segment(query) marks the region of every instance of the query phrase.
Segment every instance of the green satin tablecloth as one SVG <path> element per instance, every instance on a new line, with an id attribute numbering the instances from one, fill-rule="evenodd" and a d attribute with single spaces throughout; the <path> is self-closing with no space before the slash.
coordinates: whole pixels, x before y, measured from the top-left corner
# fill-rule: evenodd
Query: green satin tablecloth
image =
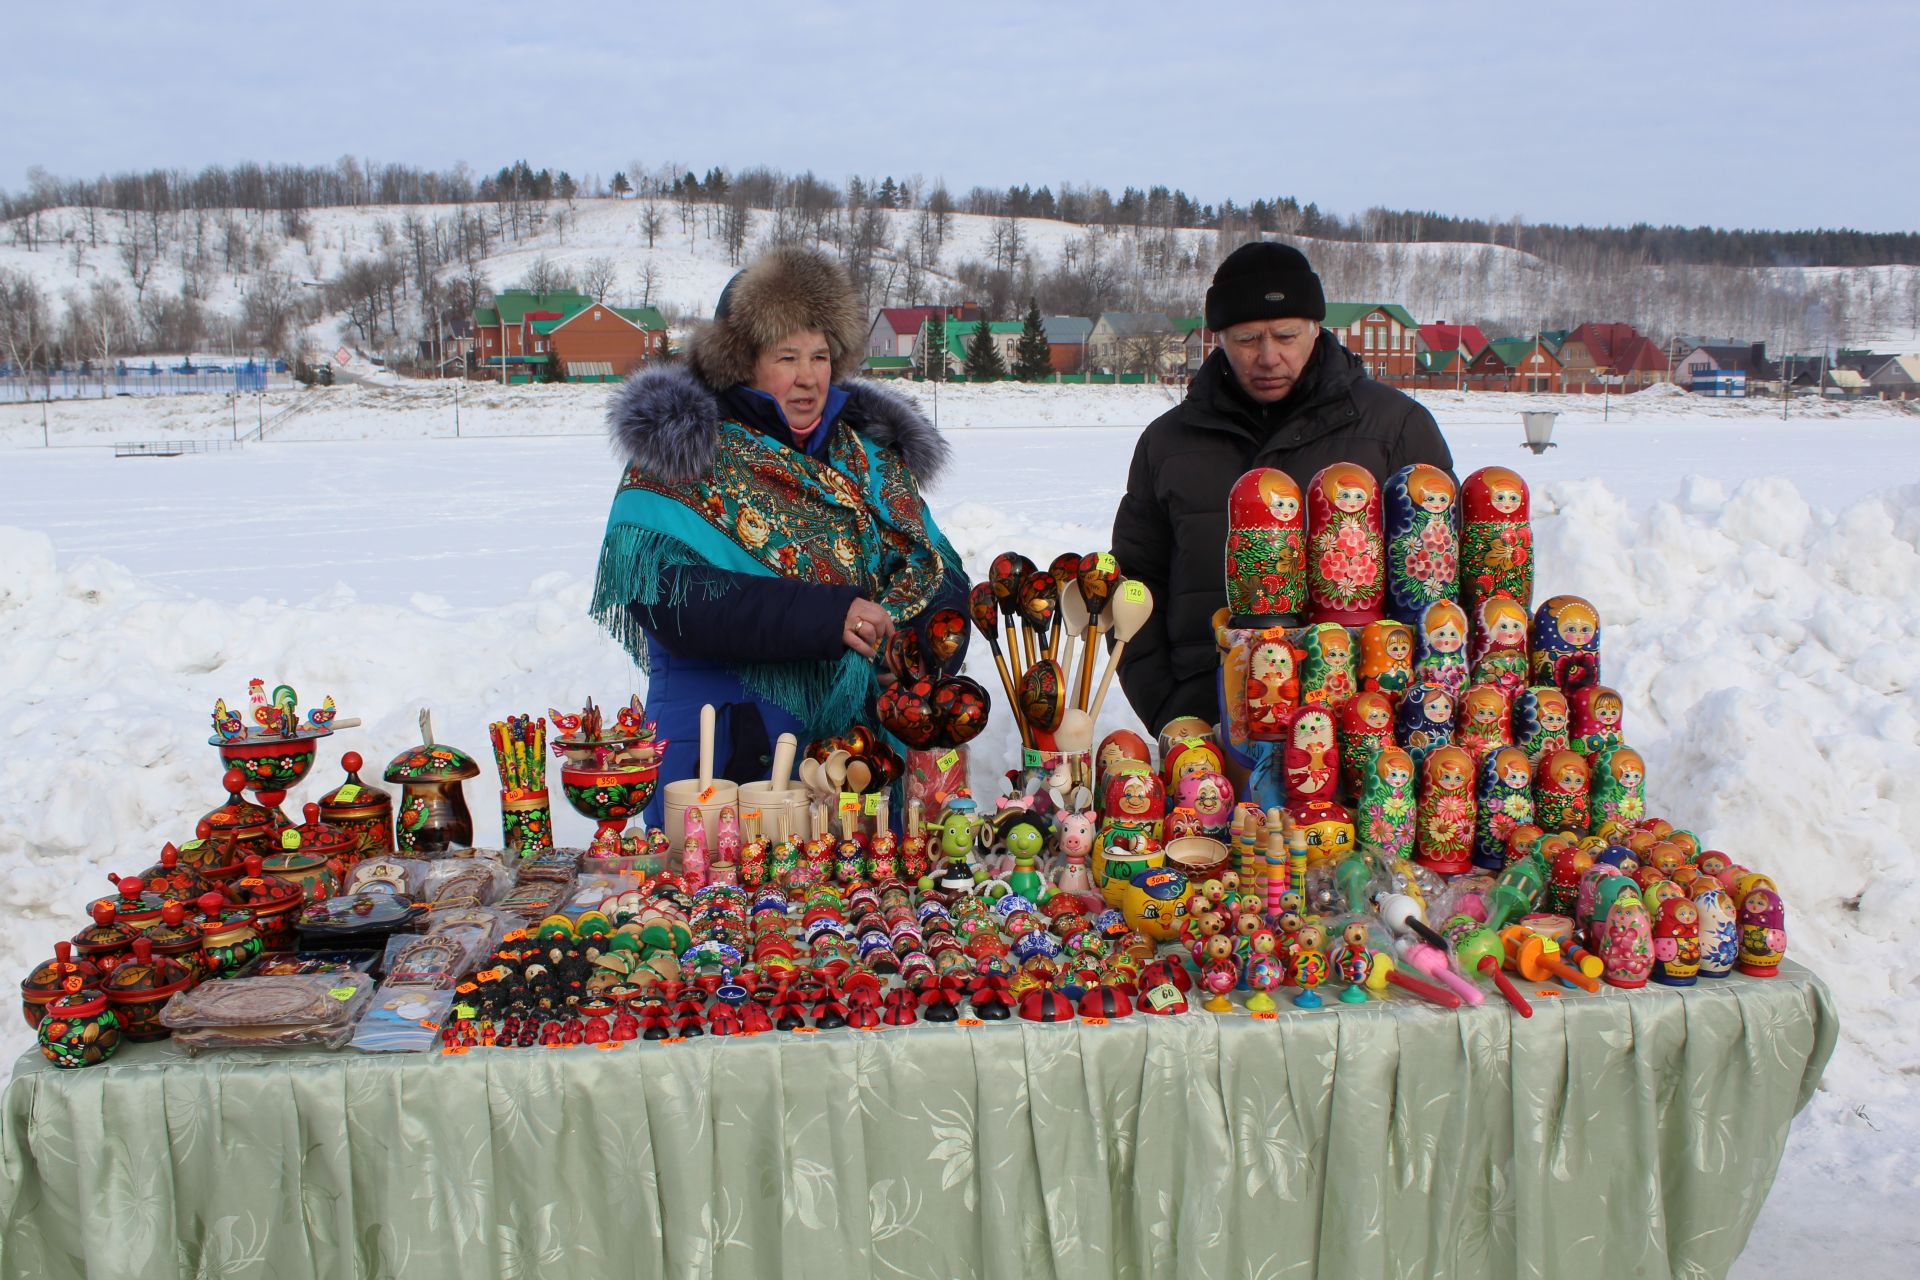
<path id="1" fill-rule="evenodd" d="M 17 1277 L 334 1277 L 847 1276 L 1516 1277 L 1722 1276 L 1744 1244 L 1778 1166 L 1790 1118 L 1810 1097 L 1836 1038 L 1830 995 L 1807 970 L 1789 965 L 1780 978 L 1538 999 L 1530 1021 L 1496 1003 L 1455 1014 L 1399 999 L 1255 1021 L 1245 1014 L 1133 1018 L 1104 1026 L 1009 1023 L 552 1050 L 399 1057 L 253 1051 L 185 1057 L 165 1045 L 133 1047 L 102 1068 L 57 1073 L 31 1055 L 15 1070 L 0 1123 L 0 1271 Z"/>

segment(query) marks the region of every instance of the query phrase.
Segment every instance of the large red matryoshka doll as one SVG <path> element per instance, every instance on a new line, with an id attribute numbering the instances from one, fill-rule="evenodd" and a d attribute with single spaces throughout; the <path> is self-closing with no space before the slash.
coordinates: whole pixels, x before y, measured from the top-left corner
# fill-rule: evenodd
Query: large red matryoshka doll
<path id="1" fill-rule="evenodd" d="M 1410 688 L 1396 709 L 1395 736 L 1399 745 L 1408 751 L 1416 766 L 1422 766 L 1429 753 L 1439 746 L 1451 744 L 1454 728 L 1454 698 L 1446 689 L 1436 684 L 1419 683 Z"/>
<path id="2" fill-rule="evenodd" d="M 1287 804 L 1289 808 L 1312 803 L 1334 801 L 1339 781 L 1340 762 L 1333 711 L 1326 707 L 1304 706 L 1297 710 L 1290 722 L 1288 740 L 1283 759 Z"/>
<path id="3" fill-rule="evenodd" d="M 1469 626 L 1467 616 L 1457 603 L 1442 600 L 1428 607 L 1416 629 L 1414 681 L 1438 684 L 1445 688 L 1457 699 L 1466 687 L 1468 671 L 1466 652 Z"/>
<path id="4" fill-rule="evenodd" d="M 1783 900 L 1773 888 L 1757 885 L 1747 889 L 1740 897 L 1737 921 L 1740 936 L 1738 968 L 1741 973 L 1751 976 L 1776 977 L 1787 946 Z"/>
<path id="5" fill-rule="evenodd" d="M 1652 925 L 1653 981 L 1672 986 L 1695 986 L 1700 969 L 1701 947 L 1699 927 L 1700 915 L 1694 901 L 1684 896 L 1670 896 L 1659 902 Z"/>
<path id="6" fill-rule="evenodd" d="M 1360 660 L 1357 680 L 1361 690 L 1385 693 L 1396 701 L 1412 682 L 1414 645 L 1414 626 L 1391 619 L 1382 619 L 1368 624 L 1360 632 Z"/>
<path id="7" fill-rule="evenodd" d="M 1246 686 L 1247 736 L 1252 742 L 1284 741 L 1286 725 L 1301 699 L 1300 650 L 1292 645 L 1283 629 L 1275 627 L 1258 631 L 1247 641 L 1247 673 Z"/>
<path id="8" fill-rule="evenodd" d="M 1569 745 L 1584 755 L 1595 757 L 1623 741 L 1623 701 L 1618 692 L 1604 685 L 1588 685 L 1574 690 L 1568 696 L 1570 714 Z"/>
<path id="9" fill-rule="evenodd" d="M 1534 614 L 1531 641 L 1531 667 L 1533 684 L 1553 684 L 1570 694 L 1582 687 L 1599 683 L 1601 670 L 1601 628 L 1597 610 L 1586 598 L 1562 594 L 1545 601 Z"/>
<path id="10" fill-rule="evenodd" d="M 1364 467 L 1354 463 L 1336 463 L 1321 470 L 1310 483 L 1307 495 L 1309 519 L 1309 618 L 1315 622 L 1335 622 L 1347 626 L 1362 626 L 1383 616 L 1385 591 L 1385 560 L 1380 495 L 1376 480 Z"/>
<path id="11" fill-rule="evenodd" d="M 1099 844 L 1102 849 L 1117 839 L 1133 840 L 1145 836 L 1157 842 L 1161 840 L 1166 809 L 1164 784 L 1157 774 L 1143 770 L 1136 772 L 1119 772 L 1110 776 L 1103 799 Z"/>
<path id="12" fill-rule="evenodd" d="M 1501 746 L 1489 753 L 1480 764 L 1476 802 L 1476 831 L 1473 859 L 1475 866 L 1496 872 L 1506 865 L 1509 838 L 1516 829 L 1533 821 L 1532 768 L 1524 753 L 1514 746 Z"/>
<path id="13" fill-rule="evenodd" d="M 1496 594 L 1481 601 L 1477 607 L 1469 651 L 1469 679 L 1475 683 L 1490 683 L 1500 687 L 1510 700 L 1518 695 L 1529 684 L 1528 617 L 1525 610 L 1512 597 Z"/>
<path id="14" fill-rule="evenodd" d="M 1300 700 L 1304 705 L 1322 705 L 1335 709 L 1344 705 L 1357 690 L 1354 669 L 1354 656 L 1351 636 L 1343 626 L 1329 622 L 1310 625 L 1301 634 L 1302 663 L 1301 667 Z"/>
<path id="15" fill-rule="evenodd" d="M 1418 622 L 1428 605 L 1440 600 L 1454 600 L 1458 593 L 1458 532 L 1455 481 L 1444 471 L 1427 463 L 1414 463 L 1395 472 L 1386 482 L 1384 493 L 1385 535 L 1387 542 L 1387 613 L 1393 618 L 1410 624 Z"/>
<path id="16" fill-rule="evenodd" d="M 1586 758 L 1570 750 L 1561 750 L 1541 760 L 1535 771 L 1534 797 L 1535 821 L 1548 832 L 1570 832 L 1576 835 L 1586 835 L 1590 829 L 1590 769 Z"/>
<path id="17" fill-rule="evenodd" d="M 1362 793 L 1365 778 L 1379 752 L 1393 743 L 1393 703 L 1384 693 L 1363 691 L 1347 702 L 1338 715 L 1337 736 L 1343 779 L 1347 794 L 1356 798 Z"/>
<path id="18" fill-rule="evenodd" d="M 1235 627 L 1295 626 L 1304 620 L 1307 608 L 1306 573 L 1306 511 L 1299 485 L 1284 471 L 1262 467 L 1247 472 L 1238 479 L 1229 494 L 1225 574 L 1229 614 Z"/>
<path id="19" fill-rule="evenodd" d="M 1502 590 L 1530 610 L 1533 582 L 1533 553 L 1528 489 L 1523 479 L 1509 468 L 1494 466 L 1476 471 L 1463 482 L 1461 494 L 1460 602 L 1476 615 L 1481 601 Z"/>
<path id="20" fill-rule="evenodd" d="M 1570 705 L 1567 696 L 1555 686 L 1540 686 L 1523 690 L 1513 701 L 1511 719 L 1514 743 L 1526 752 L 1536 768 L 1542 759 L 1570 747 Z"/>
<path id="21" fill-rule="evenodd" d="M 1456 711 L 1456 728 L 1454 743 L 1468 751 L 1478 767 L 1494 750 L 1511 745 L 1510 713 L 1507 699 L 1498 687 L 1490 684 L 1475 684 L 1466 689 L 1459 698 Z"/>
<path id="22" fill-rule="evenodd" d="M 1449 745 L 1434 748 L 1421 767 L 1416 836 L 1416 862 L 1440 875 L 1458 875 L 1470 870 L 1475 828 L 1474 769 L 1471 757 L 1461 748 Z"/>

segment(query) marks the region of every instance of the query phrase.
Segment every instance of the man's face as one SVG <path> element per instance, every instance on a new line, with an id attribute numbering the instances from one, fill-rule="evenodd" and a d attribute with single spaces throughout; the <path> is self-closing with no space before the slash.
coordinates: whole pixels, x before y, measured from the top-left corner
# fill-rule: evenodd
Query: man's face
<path id="1" fill-rule="evenodd" d="M 1319 330 L 1318 322 L 1300 318 L 1285 318 L 1274 320 L 1251 321 L 1227 328 L 1220 337 L 1229 364 L 1242 389 L 1258 404 L 1277 403 L 1291 392 L 1311 356 Z"/>

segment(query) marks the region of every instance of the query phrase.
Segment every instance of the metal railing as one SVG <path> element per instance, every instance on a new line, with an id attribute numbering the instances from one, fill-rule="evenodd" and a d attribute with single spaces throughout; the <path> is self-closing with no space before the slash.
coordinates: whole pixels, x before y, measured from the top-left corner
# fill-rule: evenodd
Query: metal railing
<path id="1" fill-rule="evenodd" d="M 221 440 L 162 440 L 158 441 L 124 441 L 113 444 L 115 458 L 136 457 L 170 457 L 192 454 L 231 451 L 239 448 L 238 442 Z"/>

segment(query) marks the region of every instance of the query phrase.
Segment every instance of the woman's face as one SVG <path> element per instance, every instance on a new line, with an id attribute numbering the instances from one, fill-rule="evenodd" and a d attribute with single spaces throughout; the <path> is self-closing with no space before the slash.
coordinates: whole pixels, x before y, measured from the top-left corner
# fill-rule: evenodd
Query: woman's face
<path id="1" fill-rule="evenodd" d="M 790 429 L 797 439 L 803 439 L 817 426 L 823 413 L 831 377 L 831 351 L 824 334 L 814 330 L 800 330 L 763 349 L 756 358 L 750 386 L 770 396 L 778 403 Z"/>

